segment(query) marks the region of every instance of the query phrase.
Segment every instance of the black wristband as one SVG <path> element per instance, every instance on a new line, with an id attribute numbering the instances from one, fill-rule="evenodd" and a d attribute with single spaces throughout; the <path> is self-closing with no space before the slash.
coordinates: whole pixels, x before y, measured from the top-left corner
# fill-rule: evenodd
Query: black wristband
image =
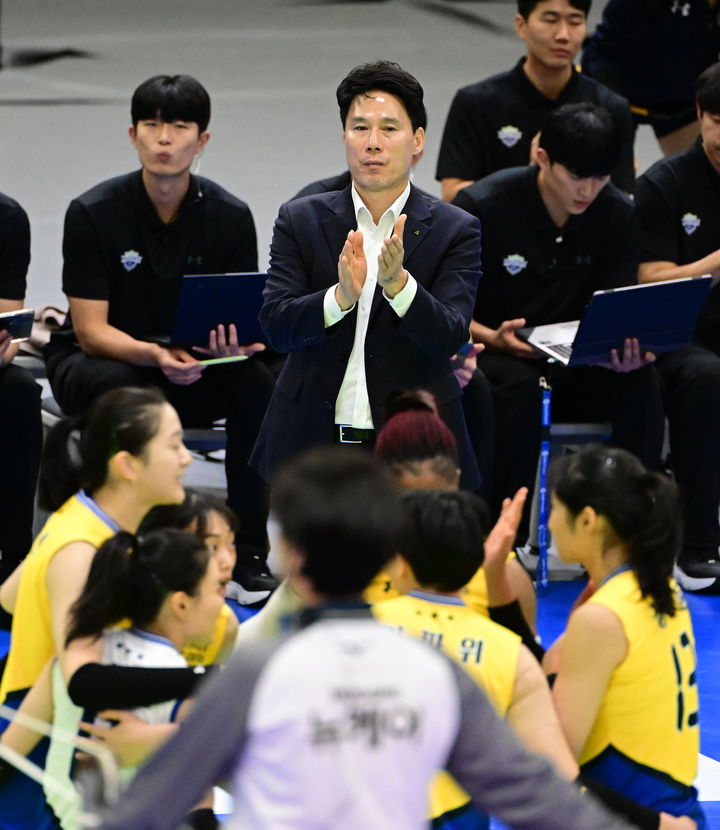
<path id="1" fill-rule="evenodd" d="M 575 782 L 579 786 L 586 789 L 592 793 L 610 810 L 625 817 L 634 825 L 643 830 L 658 830 L 660 823 L 660 813 L 650 808 L 635 802 L 605 785 L 584 776 L 580 774 Z"/>
<path id="2" fill-rule="evenodd" d="M 191 695 L 198 683 L 207 676 L 209 667 L 179 668 L 143 668 L 86 663 L 73 674 L 68 685 L 69 696 L 76 705 L 96 712 L 109 708 L 130 709 L 176 699 L 181 699 Z"/>

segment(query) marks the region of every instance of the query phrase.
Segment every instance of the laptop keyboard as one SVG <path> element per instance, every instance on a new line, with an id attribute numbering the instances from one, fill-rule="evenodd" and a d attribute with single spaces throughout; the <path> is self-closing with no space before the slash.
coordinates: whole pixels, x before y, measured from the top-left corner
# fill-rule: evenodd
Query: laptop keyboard
<path id="1" fill-rule="evenodd" d="M 571 357 L 572 351 L 572 344 L 556 344 L 552 347 L 557 353 L 564 357 L 568 359 Z"/>

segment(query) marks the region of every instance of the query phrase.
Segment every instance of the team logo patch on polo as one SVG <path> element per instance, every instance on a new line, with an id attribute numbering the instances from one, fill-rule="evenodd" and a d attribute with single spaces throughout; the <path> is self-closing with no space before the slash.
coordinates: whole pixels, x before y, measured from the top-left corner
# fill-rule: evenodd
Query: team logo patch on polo
<path id="1" fill-rule="evenodd" d="M 527 264 L 527 260 L 520 254 L 511 254 L 503 259 L 503 265 L 510 275 L 516 275 L 526 268 Z"/>
<path id="2" fill-rule="evenodd" d="M 122 254 L 120 258 L 122 264 L 126 271 L 130 272 L 138 265 L 142 262 L 143 257 L 136 251 L 131 249 Z"/>
<path id="3" fill-rule="evenodd" d="M 508 148 L 515 146 L 522 136 L 522 132 L 516 127 L 511 125 L 507 125 L 498 130 L 497 135 L 502 144 Z"/>
<path id="4" fill-rule="evenodd" d="M 701 224 L 701 219 L 695 214 L 688 212 L 683 215 L 681 219 L 681 224 L 687 235 L 692 235 Z"/>

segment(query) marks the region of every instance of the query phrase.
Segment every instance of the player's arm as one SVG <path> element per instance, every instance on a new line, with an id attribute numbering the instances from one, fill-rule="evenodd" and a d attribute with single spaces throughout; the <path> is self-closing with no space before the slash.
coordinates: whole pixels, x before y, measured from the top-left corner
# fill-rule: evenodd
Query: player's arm
<path id="1" fill-rule="evenodd" d="M 443 201 L 452 202 L 458 192 L 486 174 L 482 157 L 483 140 L 476 121 L 476 108 L 472 106 L 465 91 L 461 89 L 455 94 L 448 113 L 441 142 L 435 178 L 440 181 Z"/>
<path id="2" fill-rule="evenodd" d="M 553 698 L 563 732 L 575 757 L 579 757 L 589 735 L 598 713 L 612 672 L 627 656 L 628 644 L 621 622 L 612 611 L 595 603 L 586 603 L 571 615 L 558 653 L 558 669 L 553 689 Z"/>
<path id="3" fill-rule="evenodd" d="M 536 359 L 540 357 L 539 353 L 528 344 L 520 340 L 515 333 L 518 329 L 524 327 L 526 323 L 526 318 L 517 318 L 503 321 L 497 329 L 493 328 L 473 319 L 470 325 L 470 333 L 473 341 L 484 344 L 488 352 L 508 354 L 517 357 Z"/>
<path id="4" fill-rule="evenodd" d="M 441 180 L 441 194 L 444 201 L 449 202 L 453 202 L 458 192 L 469 185 L 474 183 L 474 180 L 465 179 L 454 177 L 446 177 Z"/>
<path id="5" fill-rule="evenodd" d="M 526 647 L 521 645 L 518 657 L 516 676 L 511 703 L 505 718 L 525 746 L 529 749 L 549 759 L 564 778 L 571 781 L 577 777 L 579 770 L 577 763 L 565 739 L 545 676 L 537 661 Z"/>
<path id="6" fill-rule="evenodd" d="M 668 261 L 650 261 L 640 263 L 638 270 L 638 283 L 648 283 L 690 277 L 694 277 L 711 274 L 714 285 L 720 278 L 720 248 L 698 260 L 681 266 L 674 262 Z"/>
<path id="7" fill-rule="evenodd" d="M 68 296 L 75 335 L 83 352 L 89 356 L 107 358 L 136 365 L 156 367 L 160 368 L 173 383 L 187 385 L 199 379 L 204 367 L 185 350 L 165 348 L 159 344 L 138 340 L 108 322 L 109 302 L 105 300 L 88 299 Z"/>
<path id="8" fill-rule="evenodd" d="M 0 604 L 5 611 L 10 614 L 14 614 L 21 577 L 24 563 L 20 562 L 13 572 L 0 587 Z"/>
<path id="9" fill-rule="evenodd" d="M 34 717 L 46 723 L 51 723 L 53 718 L 52 671 L 53 658 L 48 661 L 32 687 L 25 696 L 18 710 L 19 714 Z M 19 720 L 12 720 L 0 738 L 0 742 L 24 756 L 28 755 L 44 736 L 32 728 L 20 724 Z M 0 765 L 0 784 L 9 773 L 3 773 Z"/>

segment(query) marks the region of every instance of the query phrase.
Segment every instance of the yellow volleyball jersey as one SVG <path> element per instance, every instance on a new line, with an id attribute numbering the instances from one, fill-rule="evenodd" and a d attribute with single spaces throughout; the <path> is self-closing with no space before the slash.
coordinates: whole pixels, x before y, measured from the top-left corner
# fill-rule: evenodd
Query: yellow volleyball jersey
<path id="1" fill-rule="evenodd" d="M 667 776 L 687 787 L 691 786 L 697 772 L 699 747 L 698 704 L 695 645 L 691 619 L 685 601 L 673 581 L 677 610 L 674 616 L 660 615 L 653 609 L 650 598 L 643 599 L 634 572 L 626 568 L 603 583 L 589 601 L 607 607 L 617 616 L 623 627 L 628 643 L 628 656 L 612 673 L 593 727 L 579 759 L 581 767 L 588 764 L 592 775 L 593 766 L 608 764 L 612 756 L 616 756 L 615 765 L 624 764 L 642 774 L 638 764 L 647 769 L 648 777 L 663 778 Z M 647 798 L 638 799 L 634 793 L 623 788 L 623 793 L 646 804 Z"/>
<path id="2" fill-rule="evenodd" d="M 415 591 L 408 595 L 376 604 L 372 610 L 378 620 L 394 627 L 403 633 L 421 640 L 444 652 L 463 666 L 485 691 L 499 715 L 504 717 L 510 706 L 513 696 L 521 638 L 512 632 L 469 608 L 460 598 L 419 591 Z M 440 817 L 468 803 L 469 797 L 448 773 L 442 772 L 433 779 L 430 795 L 430 813 L 432 818 Z"/>
<path id="3" fill-rule="evenodd" d="M 487 585 L 484 569 L 480 567 L 469 582 L 461 591 L 462 597 L 467 606 L 486 617 L 489 617 Z M 365 590 L 363 596 L 366 602 L 373 605 L 377 603 L 396 598 L 401 596 L 393 584 L 389 574 L 382 569 L 374 578 Z"/>
<path id="4" fill-rule="evenodd" d="M 466 605 L 473 610 L 489 618 L 487 581 L 484 569 L 480 567 L 460 593 Z M 381 570 L 371 582 L 363 593 L 363 597 L 368 604 L 373 604 L 400 596 L 387 571 Z M 517 558 L 514 551 L 508 555 L 508 560 Z"/>
<path id="5" fill-rule="evenodd" d="M 46 584 L 47 569 L 53 557 L 60 549 L 74 542 L 86 542 L 97 548 L 121 528 L 87 494 L 81 491 L 71 498 L 49 517 L 36 539 L 23 564 L 12 625 L 10 649 L 0 688 L 0 701 L 4 701 L 9 694 L 24 691 L 32 686 L 46 663 L 55 653 L 49 597 Z"/>
<path id="6" fill-rule="evenodd" d="M 228 605 L 224 604 L 215 623 L 212 642 L 205 644 L 194 642 L 186 643 L 182 650 L 182 654 L 189 666 L 205 665 L 209 665 L 214 662 L 223 643 L 225 636 L 229 619 L 232 612 Z"/>

